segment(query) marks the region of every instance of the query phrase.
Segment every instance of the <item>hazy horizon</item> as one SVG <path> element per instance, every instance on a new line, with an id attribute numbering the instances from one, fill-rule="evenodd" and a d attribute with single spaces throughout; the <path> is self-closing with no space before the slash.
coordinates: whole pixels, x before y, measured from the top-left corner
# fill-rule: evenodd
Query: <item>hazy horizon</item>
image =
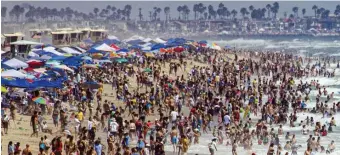
<path id="1" fill-rule="evenodd" d="M 20 5 L 24 3 L 27 3 L 34 6 L 39 7 L 57 8 L 58 10 L 61 8 L 69 7 L 75 10 L 86 13 L 92 12 L 95 7 L 99 8 L 100 10 L 104 8 L 108 5 L 115 6 L 118 10 L 118 8 L 123 9 L 125 5 L 130 4 L 132 7 L 131 16 L 131 20 L 138 19 L 138 8 L 142 8 L 142 12 L 145 20 L 149 20 L 149 16 L 148 12 L 153 10 L 153 7 L 160 7 L 162 11 L 159 16 L 163 19 L 165 18 L 164 11 L 163 12 L 164 7 L 169 6 L 170 8 L 170 14 L 173 19 L 178 17 L 177 7 L 180 5 L 187 5 L 191 11 L 189 19 L 193 19 L 194 15 L 193 9 L 193 5 L 199 3 L 203 3 L 205 6 L 212 5 L 216 11 L 220 2 L 222 1 L 183 1 L 95 1 L 97 2 L 89 1 L 32 1 L 34 2 L 26 1 L 1 1 L 1 5 L 7 7 L 7 13 L 12 9 L 14 5 Z M 310 16 L 314 15 L 314 11 L 312 10 L 312 6 L 316 4 L 319 8 L 321 7 L 330 10 L 330 14 L 333 14 L 336 6 L 340 4 L 340 1 L 300 1 L 296 2 L 290 1 L 278 1 L 280 7 L 277 16 L 282 18 L 285 11 L 288 14 L 286 15 L 293 14 L 292 8 L 296 6 L 299 8 L 299 15 L 303 14 L 302 13 L 301 9 L 306 8 L 306 16 Z M 238 11 L 238 16 L 240 16 L 240 9 L 245 6 L 248 10 L 249 5 L 253 5 L 255 9 L 260 8 L 264 8 L 268 4 L 272 4 L 276 1 L 227 1 L 221 2 L 230 10 L 234 9 Z"/>

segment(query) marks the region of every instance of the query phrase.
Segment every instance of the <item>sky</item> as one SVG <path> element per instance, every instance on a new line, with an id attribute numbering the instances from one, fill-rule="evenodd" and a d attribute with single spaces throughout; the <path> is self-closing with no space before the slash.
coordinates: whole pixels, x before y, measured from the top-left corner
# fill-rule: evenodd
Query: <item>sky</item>
<path id="1" fill-rule="evenodd" d="M 129 4 L 132 6 L 131 19 L 138 19 L 138 8 L 142 8 L 142 13 L 144 14 L 144 18 L 148 19 L 149 14 L 148 12 L 153 10 L 153 7 L 158 7 L 162 8 L 161 18 L 164 19 L 165 17 L 163 10 L 166 6 L 170 6 L 170 14 L 172 18 L 178 17 L 177 7 L 180 5 L 186 5 L 190 8 L 191 12 L 191 16 L 188 18 L 193 19 L 194 14 L 192 10 L 194 4 L 201 2 L 199 1 L 32 1 L 1 1 L 1 6 L 6 6 L 10 12 L 14 5 L 20 5 L 24 3 L 28 3 L 37 7 L 42 7 L 55 8 L 59 9 L 64 7 L 71 7 L 72 9 L 80 11 L 86 13 L 92 12 L 95 7 L 99 8 L 100 10 L 104 8 L 108 5 L 123 9 L 125 5 Z M 299 7 L 299 15 L 302 14 L 301 11 L 304 7 L 306 10 L 306 15 L 310 16 L 314 15 L 314 11 L 312 9 L 312 5 L 317 5 L 319 8 L 322 7 L 330 10 L 331 14 L 333 14 L 336 6 L 340 4 L 340 1 L 323 1 L 278 1 L 280 6 L 278 17 L 282 17 L 285 11 L 288 15 L 293 13 L 292 10 L 293 7 Z M 273 4 L 274 1 L 222 1 L 223 4 L 230 10 L 236 9 L 239 13 L 240 8 L 244 7 L 248 8 L 251 4 L 256 8 L 262 8 L 269 4 Z M 218 5 L 221 1 L 201 1 L 206 6 L 213 5 L 215 10 L 217 9 Z M 240 15 L 240 13 L 237 14 Z"/>

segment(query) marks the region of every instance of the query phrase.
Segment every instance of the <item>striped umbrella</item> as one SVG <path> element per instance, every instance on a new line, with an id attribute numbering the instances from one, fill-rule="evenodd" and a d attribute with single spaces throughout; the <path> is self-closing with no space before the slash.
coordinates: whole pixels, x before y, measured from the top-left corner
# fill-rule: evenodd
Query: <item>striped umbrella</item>
<path id="1" fill-rule="evenodd" d="M 47 101 L 45 98 L 40 97 L 36 97 L 32 99 L 35 103 L 40 104 L 46 105 Z"/>

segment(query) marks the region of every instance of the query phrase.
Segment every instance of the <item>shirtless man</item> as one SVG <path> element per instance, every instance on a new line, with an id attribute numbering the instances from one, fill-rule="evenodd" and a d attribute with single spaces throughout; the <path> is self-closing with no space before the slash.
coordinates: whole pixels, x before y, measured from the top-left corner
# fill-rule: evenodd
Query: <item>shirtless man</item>
<path id="1" fill-rule="evenodd" d="M 177 132 L 175 125 L 174 127 L 173 125 L 172 130 L 170 134 L 171 138 L 171 142 L 173 146 L 173 151 L 175 154 L 178 140 L 178 130 Z"/>
<path id="2" fill-rule="evenodd" d="M 311 148 L 309 146 L 306 151 L 305 150 L 304 155 L 311 155 Z"/>

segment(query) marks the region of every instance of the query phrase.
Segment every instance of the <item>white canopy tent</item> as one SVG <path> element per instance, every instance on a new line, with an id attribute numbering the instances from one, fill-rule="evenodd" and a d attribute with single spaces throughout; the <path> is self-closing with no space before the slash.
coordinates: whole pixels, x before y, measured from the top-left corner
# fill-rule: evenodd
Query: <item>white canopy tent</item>
<path id="1" fill-rule="evenodd" d="M 50 47 L 52 46 L 43 48 L 44 51 L 52 53 L 59 56 L 63 56 L 64 54 L 59 52 L 55 50 L 55 47 Z M 31 51 L 38 51 L 42 49 L 40 49 L 34 49 Z"/>
<path id="2" fill-rule="evenodd" d="M 39 57 L 39 55 L 32 51 L 28 53 L 28 56 L 33 57 Z"/>
<path id="3" fill-rule="evenodd" d="M 147 43 L 153 40 L 151 38 L 147 38 L 142 41 Z"/>
<path id="4" fill-rule="evenodd" d="M 83 53 L 79 52 L 76 50 L 69 47 L 64 47 L 60 49 L 67 53 L 72 54 L 81 54 Z"/>
<path id="5" fill-rule="evenodd" d="M 163 43 L 163 44 L 167 42 L 159 38 L 155 38 L 157 39 L 152 40 L 158 43 Z"/>
<path id="6" fill-rule="evenodd" d="M 108 39 L 112 39 L 119 40 L 118 37 L 112 35 L 107 37 Z"/>
<path id="7" fill-rule="evenodd" d="M 75 48 L 83 53 L 87 52 L 86 51 L 86 50 L 81 48 L 77 46 L 73 46 L 73 48 Z"/>
<path id="8" fill-rule="evenodd" d="M 101 51 L 105 51 L 110 52 L 115 51 L 115 49 L 104 43 L 103 44 L 95 48 L 97 50 Z"/>
<path id="9" fill-rule="evenodd" d="M 144 40 L 146 38 L 136 35 L 133 36 L 129 38 L 124 40 L 124 42 L 128 42 L 132 40 L 139 40 L 137 39 L 142 40 Z"/>
<path id="10" fill-rule="evenodd" d="M 9 43 L 12 45 L 42 45 L 43 43 L 34 42 L 25 40 L 20 40 L 15 42 Z"/>
<path id="11" fill-rule="evenodd" d="M 11 77 L 22 78 L 26 78 L 27 76 L 27 75 L 23 73 L 16 70 L 10 69 L 12 70 L 7 70 L 1 73 L 1 76 L 4 77 Z"/>
<path id="12" fill-rule="evenodd" d="M 28 66 L 28 64 L 15 58 L 13 58 L 9 60 L 4 62 L 4 64 L 8 65 L 9 66 L 17 69 L 18 68 L 27 68 Z"/>

